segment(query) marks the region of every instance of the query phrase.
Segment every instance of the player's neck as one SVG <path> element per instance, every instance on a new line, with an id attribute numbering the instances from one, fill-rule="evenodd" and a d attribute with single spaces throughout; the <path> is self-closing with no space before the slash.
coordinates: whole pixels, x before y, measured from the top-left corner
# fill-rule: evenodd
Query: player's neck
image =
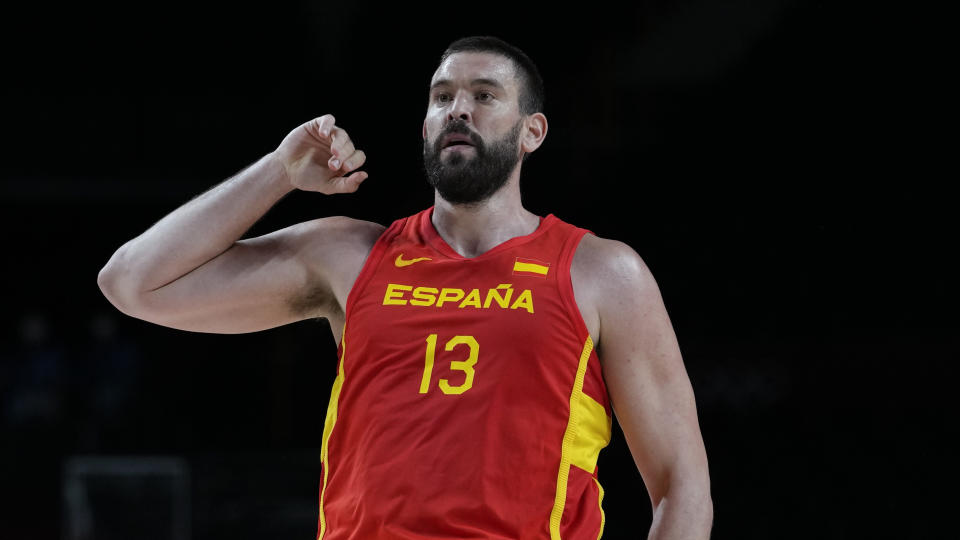
<path id="1" fill-rule="evenodd" d="M 432 220 L 434 227 L 446 243 L 459 254 L 465 257 L 475 257 L 512 238 L 529 234 L 537 229 L 540 221 L 538 216 L 523 208 L 520 199 L 519 189 L 509 184 L 483 202 L 476 205 L 453 205 L 436 194 Z"/>

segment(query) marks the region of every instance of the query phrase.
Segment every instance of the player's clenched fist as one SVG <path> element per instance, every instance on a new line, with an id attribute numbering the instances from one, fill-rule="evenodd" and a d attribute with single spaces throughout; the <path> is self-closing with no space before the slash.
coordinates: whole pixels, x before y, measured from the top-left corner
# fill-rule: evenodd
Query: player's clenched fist
<path id="1" fill-rule="evenodd" d="M 355 148 L 346 131 L 335 125 L 335 118 L 329 114 L 306 122 L 289 133 L 273 153 L 283 165 L 291 185 L 301 190 L 316 191 L 328 194 L 354 192 L 362 181 L 368 177 L 367 173 L 356 170 L 363 165 L 366 158 L 364 152 Z"/>

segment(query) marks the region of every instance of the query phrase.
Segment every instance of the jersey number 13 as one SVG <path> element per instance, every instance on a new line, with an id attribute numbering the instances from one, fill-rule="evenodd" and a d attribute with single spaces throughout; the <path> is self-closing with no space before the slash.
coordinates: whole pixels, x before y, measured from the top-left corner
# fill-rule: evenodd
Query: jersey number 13
<path id="1" fill-rule="evenodd" d="M 468 390 L 472 387 L 474 378 L 474 366 L 478 360 L 479 345 L 476 339 L 472 336 L 456 335 L 444 344 L 444 351 L 452 351 L 456 346 L 464 345 L 468 347 L 469 354 L 466 360 L 451 360 L 449 369 L 465 371 L 465 379 L 462 384 L 454 386 L 449 384 L 448 380 L 444 378 L 439 379 L 438 385 L 441 391 L 446 394 L 461 394 Z M 426 339 L 427 346 L 425 357 L 425 365 L 420 385 L 419 393 L 426 394 L 430 388 L 431 378 L 436 352 L 437 334 L 430 334 Z"/>

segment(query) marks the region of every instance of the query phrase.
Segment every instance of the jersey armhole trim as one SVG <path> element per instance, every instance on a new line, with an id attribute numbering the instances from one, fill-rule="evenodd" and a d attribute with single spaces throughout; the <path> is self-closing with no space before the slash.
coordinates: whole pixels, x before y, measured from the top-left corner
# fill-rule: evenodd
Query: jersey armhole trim
<path id="1" fill-rule="evenodd" d="M 389 244 L 404 228 L 409 218 L 401 218 L 395 222 L 379 236 L 367 258 L 362 269 L 348 295 L 344 315 L 344 322 L 346 323 L 352 310 L 352 307 L 371 278 L 376 268 L 379 264 Z"/>
<path id="2" fill-rule="evenodd" d="M 557 282 L 561 298 L 565 306 L 569 317 L 577 334 L 578 340 L 582 343 L 587 337 L 591 337 L 576 300 L 572 283 L 571 267 L 575 253 L 583 237 L 588 233 L 593 234 L 590 230 L 579 228 L 574 228 L 574 232 L 569 235 L 564 244 L 558 270 L 558 278 Z"/>

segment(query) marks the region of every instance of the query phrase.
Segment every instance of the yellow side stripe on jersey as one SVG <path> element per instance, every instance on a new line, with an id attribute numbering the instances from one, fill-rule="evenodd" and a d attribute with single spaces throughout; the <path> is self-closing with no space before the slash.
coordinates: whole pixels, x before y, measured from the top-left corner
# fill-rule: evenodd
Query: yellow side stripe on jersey
<path id="1" fill-rule="evenodd" d="M 323 485 L 320 496 L 319 514 L 320 526 L 320 530 L 317 540 L 323 539 L 326 529 L 326 522 L 323 508 L 324 496 L 328 478 L 329 468 L 329 458 L 328 454 L 329 440 L 337 419 L 338 413 L 338 405 L 339 397 L 344 381 L 344 368 L 343 364 L 346 352 L 346 345 L 343 339 L 345 332 L 345 324 L 341 338 L 341 349 L 342 353 L 339 361 L 338 374 L 334 382 L 327 411 L 322 438 L 321 455 L 321 459 L 323 471 Z"/>
<path id="2" fill-rule="evenodd" d="M 551 540 L 561 540 L 560 533 L 560 523 L 565 505 L 569 472 L 580 427 L 580 423 L 585 420 L 581 418 L 586 414 L 582 405 L 582 390 L 588 361 L 593 348 L 593 343 L 591 338 L 588 334 L 581 354 L 573 387 L 570 398 L 570 414 L 567 427 L 564 432 L 554 505 L 550 517 L 550 530 Z"/>
<path id="3" fill-rule="evenodd" d="M 604 407 L 591 397 L 581 391 L 579 403 L 580 410 L 578 431 L 571 447 L 571 464 L 576 466 L 591 474 L 595 471 L 599 452 L 610 443 L 612 429 L 612 418 L 608 416 Z"/>
<path id="4" fill-rule="evenodd" d="M 547 275 L 549 268 L 549 266 L 539 264 L 516 261 L 513 268 L 514 272 L 521 271 L 534 273 L 543 275 Z"/>
<path id="5" fill-rule="evenodd" d="M 597 478 L 593 478 L 599 490 L 598 505 L 601 515 L 601 521 L 600 528 L 597 539 L 599 540 L 602 536 L 603 531 L 605 523 L 605 514 L 602 507 L 602 502 L 604 494 L 604 491 Z"/>

